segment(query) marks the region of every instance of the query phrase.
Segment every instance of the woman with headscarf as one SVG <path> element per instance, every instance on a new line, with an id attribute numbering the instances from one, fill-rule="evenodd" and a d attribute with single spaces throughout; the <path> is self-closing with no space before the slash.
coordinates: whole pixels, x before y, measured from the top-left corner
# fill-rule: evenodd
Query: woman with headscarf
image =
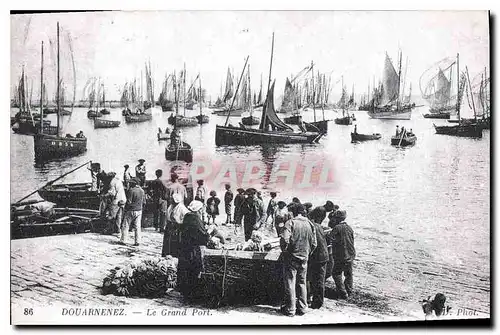
<path id="1" fill-rule="evenodd" d="M 179 239 L 179 227 L 183 222 L 184 216 L 190 211 L 185 206 L 181 195 L 177 193 L 172 196 L 172 204 L 168 207 L 166 215 L 166 224 L 163 242 L 162 253 L 162 257 L 169 255 L 176 256 L 178 255 Z"/>
<path id="2" fill-rule="evenodd" d="M 180 237 L 177 276 L 177 288 L 184 298 L 190 300 L 199 293 L 197 287 L 199 283 L 198 278 L 202 268 L 202 264 L 200 246 L 206 246 L 210 239 L 210 235 L 205 228 L 202 217 L 203 204 L 197 200 L 193 200 L 188 207 L 190 212 L 186 213 L 180 226 Z"/>

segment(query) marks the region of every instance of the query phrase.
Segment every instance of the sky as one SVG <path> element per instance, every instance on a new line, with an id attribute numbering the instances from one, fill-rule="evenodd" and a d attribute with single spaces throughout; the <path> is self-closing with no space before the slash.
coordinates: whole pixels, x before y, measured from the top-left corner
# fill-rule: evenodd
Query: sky
<path id="1" fill-rule="evenodd" d="M 120 88 L 126 82 L 140 77 L 146 61 L 150 61 L 155 83 L 155 96 L 159 94 L 165 74 L 181 70 L 185 63 L 188 79 L 200 74 L 202 86 L 213 100 L 217 98 L 229 66 L 239 78 L 246 56 L 249 56 L 252 86 L 257 89 L 262 75 L 264 90 L 267 85 L 273 32 L 275 36 L 272 79 L 276 81 L 276 96 L 282 94 L 287 76 L 297 73 L 313 61 L 316 70 L 332 76 L 333 97 L 341 93 L 340 77 L 349 90 L 354 86 L 355 93 L 364 93 L 373 79 L 381 79 L 386 51 L 396 64 L 399 49 L 402 53 L 404 66 L 408 58 L 408 68 L 406 72 L 406 88 L 410 82 L 418 94 L 418 82 L 422 73 L 441 59 L 455 57 L 459 52 L 461 70 L 467 65 L 471 77 L 489 67 L 489 19 L 487 11 L 220 11 L 116 11 L 111 12 L 59 13 L 51 14 L 11 15 L 11 95 L 24 66 L 28 80 L 33 83 L 33 96 L 38 97 L 40 82 L 41 41 L 45 43 L 44 60 L 44 76 L 50 97 L 54 95 L 56 79 L 55 62 L 56 21 L 61 24 L 61 71 L 69 92 L 73 90 L 73 80 L 68 33 L 71 37 L 76 73 L 77 100 L 82 99 L 84 87 L 90 77 L 100 77 L 105 86 L 108 99 L 119 100 Z"/>

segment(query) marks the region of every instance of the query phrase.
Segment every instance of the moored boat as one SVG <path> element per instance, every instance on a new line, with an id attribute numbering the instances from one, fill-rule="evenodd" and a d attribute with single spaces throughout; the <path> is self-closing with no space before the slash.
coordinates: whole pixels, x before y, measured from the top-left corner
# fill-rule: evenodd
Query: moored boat
<path id="1" fill-rule="evenodd" d="M 350 125 L 352 124 L 352 120 L 350 116 L 348 116 L 350 115 L 339 118 L 335 118 L 334 120 L 335 124 L 342 125 Z"/>
<path id="2" fill-rule="evenodd" d="M 212 113 L 213 114 L 220 116 L 240 116 L 242 115 L 244 111 L 242 108 L 236 109 L 231 109 L 231 110 L 224 108 L 220 109 L 214 109 Z"/>
<path id="3" fill-rule="evenodd" d="M 291 116 L 283 118 L 284 123 L 292 125 L 299 125 L 302 121 L 302 117 L 300 114 L 296 114 Z"/>
<path id="4" fill-rule="evenodd" d="M 362 134 L 355 132 L 351 132 L 351 142 L 357 142 L 373 140 L 377 140 L 381 138 L 381 134 L 377 133 L 369 134 Z"/>
<path id="5" fill-rule="evenodd" d="M 110 111 L 108 109 L 104 108 L 105 109 L 101 109 L 100 112 L 102 115 L 109 115 L 110 113 Z"/>
<path id="6" fill-rule="evenodd" d="M 417 137 L 413 134 L 406 133 L 391 137 L 391 145 L 404 147 L 405 146 L 410 146 L 415 144 L 417 139 Z"/>
<path id="7" fill-rule="evenodd" d="M 175 144 L 171 142 L 166 146 L 165 151 L 165 156 L 166 160 L 173 161 L 183 161 L 189 163 L 193 162 L 193 152 L 192 148 L 188 143 L 184 142 L 179 142 Z"/>
<path id="8" fill-rule="evenodd" d="M 257 117 L 250 115 L 251 116 L 242 117 L 241 121 L 243 125 L 247 126 L 258 125 L 260 124 L 260 119 Z"/>
<path id="9" fill-rule="evenodd" d="M 436 131 L 436 134 L 453 135 L 451 136 L 465 137 L 482 138 L 482 133 L 483 127 L 477 123 L 462 123 L 452 126 L 436 126 L 434 123 L 434 127 Z"/>
<path id="10" fill-rule="evenodd" d="M 209 116 L 207 115 L 197 115 L 196 118 L 198 122 L 198 124 L 204 124 L 209 123 Z"/>
<path id="11" fill-rule="evenodd" d="M 320 120 L 322 121 L 310 122 L 304 122 L 304 124 L 306 131 L 314 132 L 318 132 L 327 133 L 328 131 L 328 121 L 331 121 L 329 120 Z"/>
<path id="12" fill-rule="evenodd" d="M 148 113 L 140 113 L 136 114 L 130 114 L 125 116 L 125 119 L 127 123 L 135 123 L 148 121 L 152 120 L 152 115 Z"/>
<path id="13" fill-rule="evenodd" d="M 96 110 L 89 110 L 87 113 L 87 117 L 90 118 L 94 118 L 103 116 L 102 115 L 102 113 L 100 111 Z"/>
<path id="14" fill-rule="evenodd" d="M 437 119 L 450 119 L 451 112 L 435 112 L 433 113 L 427 113 L 423 115 L 424 118 Z"/>
<path id="15" fill-rule="evenodd" d="M 168 119 L 168 123 L 176 127 L 190 127 L 198 125 L 198 121 L 197 118 L 193 117 L 188 117 L 180 115 L 174 115 L 174 113 L 171 114 Z"/>
<path id="16" fill-rule="evenodd" d="M 111 128 L 120 127 L 118 126 L 122 123 L 120 121 L 108 120 L 95 118 L 94 121 L 94 128 Z"/>

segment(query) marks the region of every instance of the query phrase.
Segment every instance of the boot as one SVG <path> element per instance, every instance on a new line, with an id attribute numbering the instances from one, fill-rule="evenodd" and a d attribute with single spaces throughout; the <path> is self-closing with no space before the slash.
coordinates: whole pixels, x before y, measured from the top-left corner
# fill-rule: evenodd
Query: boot
<path id="1" fill-rule="evenodd" d="M 345 289 L 342 279 L 342 275 L 338 275 L 333 277 L 335 282 L 338 299 L 347 299 L 348 295 Z"/>

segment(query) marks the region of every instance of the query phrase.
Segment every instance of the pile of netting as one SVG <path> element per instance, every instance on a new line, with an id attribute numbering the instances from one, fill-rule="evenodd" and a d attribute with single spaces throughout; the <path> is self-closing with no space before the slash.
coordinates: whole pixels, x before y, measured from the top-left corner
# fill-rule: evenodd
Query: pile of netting
<path id="1" fill-rule="evenodd" d="M 145 259 L 139 262 L 133 262 L 125 266 L 113 268 L 103 281 L 102 291 L 103 295 L 112 294 L 119 296 L 125 296 L 144 297 L 151 298 L 164 296 L 168 289 L 175 289 L 177 278 L 177 269 L 178 259 L 168 256 L 165 258 L 158 257 Z"/>

